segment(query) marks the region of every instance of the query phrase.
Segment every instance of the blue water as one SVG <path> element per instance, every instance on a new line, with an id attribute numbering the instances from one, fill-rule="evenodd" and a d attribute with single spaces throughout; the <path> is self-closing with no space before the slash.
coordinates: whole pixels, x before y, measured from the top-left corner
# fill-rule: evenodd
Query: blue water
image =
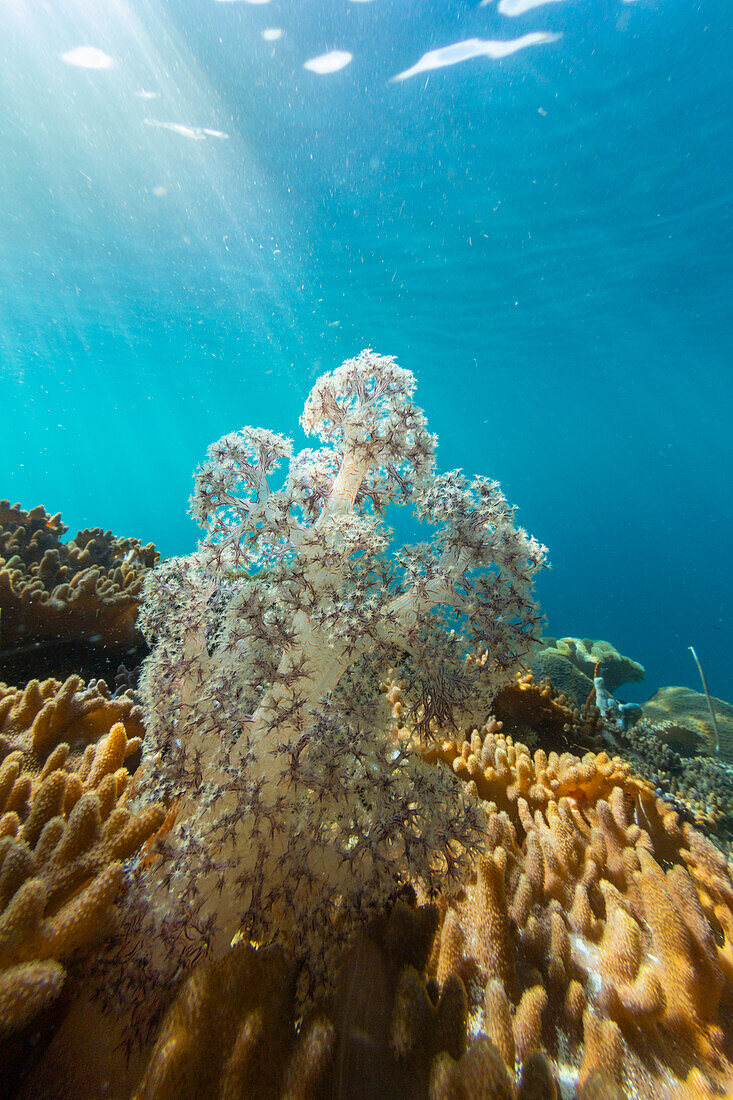
<path id="1" fill-rule="evenodd" d="M 154 541 L 165 555 L 191 550 L 197 533 L 185 510 L 193 470 L 211 440 L 246 423 L 297 434 L 297 418 L 313 378 L 366 346 L 395 356 L 418 376 L 418 399 L 440 439 L 439 463 L 498 478 L 528 529 L 549 546 L 553 567 L 538 586 L 552 633 L 606 638 L 647 667 L 647 683 L 628 695 L 638 699 L 671 682 L 699 687 L 688 644 L 697 646 L 713 694 L 733 699 L 731 352 L 731 7 L 725 2 L 561 0 L 510 18 L 491 5 L 413 0 L 273 0 L 269 3 L 115 0 L 96 6 L 81 0 L 11 0 L 0 7 L 0 494 L 61 513 L 72 529 L 93 524 Z M 480 57 L 394 82 L 428 51 L 467 39 L 511 40 L 540 31 L 549 36 L 502 59 Z M 302 68 L 306 60 L 338 48 L 354 55 L 342 70 L 322 75 Z M 68 63 L 77 47 L 94 47 L 112 60 L 109 69 Z M 264 41 L 265 28 L 282 29 L 279 40 Z"/>

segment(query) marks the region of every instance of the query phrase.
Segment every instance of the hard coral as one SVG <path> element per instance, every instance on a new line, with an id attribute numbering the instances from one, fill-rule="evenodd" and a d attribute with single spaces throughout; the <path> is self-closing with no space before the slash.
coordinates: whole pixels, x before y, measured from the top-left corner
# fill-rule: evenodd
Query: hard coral
<path id="1" fill-rule="evenodd" d="M 9 650 L 40 641 L 87 641 L 121 647 L 139 645 L 142 639 L 135 626 L 144 575 L 159 558 L 152 543 L 144 546 L 136 539 L 115 537 L 99 528 L 80 530 L 74 539 L 62 542 L 66 530 L 58 514 L 52 517 L 40 506 L 27 511 L 2 499 L 0 508 L 0 649 Z"/>
<path id="2" fill-rule="evenodd" d="M 606 641 L 566 637 L 561 639 L 545 638 L 542 646 L 533 659 L 533 663 L 541 669 L 543 675 L 551 675 L 549 664 L 546 669 L 543 664 L 545 660 L 557 662 L 558 658 L 563 659 L 580 672 L 589 680 L 591 687 L 593 678 L 598 675 L 602 676 L 609 692 L 613 692 L 624 683 L 644 681 L 645 671 L 641 664 L 620 654 L 612 644 Z M 582 699 L 577 699 L 578 705 L 582 705 Z"/>
<path id="3" fill-rule="evenodd" d="M 556 1073 L 575 1078 L 582 1090 L 597 1070 L 611 1075 L 618 1086 L 648 1097 L 677 1097 L 693 1069 L 702 1074 L 711 1095 L 730 1075 L 730 1012 L 733 1001 L 733 880 L 724 856 L 689 825 L 680 826 L 678 816 L 619 760 L 534 753 L 504 737 L 495 725 L 462 744 L 446 741 L 438 752 L 487 804 L 489 843 L 470 884 L 452 899 L 444 915 L 435 966 L 439 981 L 457 973 L 469 989 L 472 1035 L 492 1040 L 512 1074 L 538 1049 L 553 1059 Z"/>
<path id="4" fill-rule="evenodd" d="M 549 679 L 536 680 L 531 672 L 522 672 L 517 674 L 514 680 L 500 688 L 491 703 L 491 710 L 494 717 L 500 721 L 506 732 L 511 732 L 517 739 L 524 740 L 528 737 L 534 740 L 550 741 L 555 747 L 569 741 L 575 742 L 593 743 L 601 725 L 600 714 L 594 705 L 583 706 L 582 712 L 565 693 L 558 691 Z"/>
<path id="5" fill-rule="evenodd" d="M 689 740 L 695 736 L 692 730 L 666 722 L 654 725 L 642 719 L 627 731 L 615 730 L 614 738 L 618 747 L 641 774 L 655 785 L 659 793 L 671 806 L 705 833 L 713 836 L 728 849 L 733 841 L 733 765 L 715 756 L 689 756 Z"/>
<path id="6" fill-rule="evenodd" d="M 514 524 L 512 511 L 494 481 L 434 472 L 435 441 L 413 399 L 414 377 L 391 359 L 367 351 L 317 381 L 305 405 L 301 424 L 325 446 L 293 455 L 289 439 L 249 427 L 215 442 L 198 474 L 191 509 L 207 533 L 196 554 L 163 564 L 148 577 L 142 625 L 154 648 L 141 680 L 151 737 L 138 786 L 142 798 L 178 802 L 178 815 L 164 854 L 144 878 L 156 910 L 166 915 L 167 946 L 194 936 L 222 951 L 240 927 L 260 942 L 277 931 L 298 953 L 319 957 L 325 927 L 335 922 L 345 935 L 350 923 L 381 905 L 408 875 L 432 889 L 466 874 L 471 852 L 481 841 L 479 812 L 446 769 L 431 767 L 409 746 L 396 747 L 388 733 L 389 711 L 380 702 L 379 684 L 389 666 L 398 668 L 419 733 L 429 734 L 431 724 L 469 722 L 534 645 L 541 621 L 531 597 L 531 580 L 544 561 L 544 549 Z M 388 533 L 381 518 L 387 505 L 410 501 L 419 519 L 434 527 L 433 540 L 387 558 Z M 281 489 L 271 488 L 272 473 L 283 459 L 289 468 Z M 150 927 L 148 934 L 159 961 L 161 936 Z"/>
<path id="7" fill-rule="evenodd" d="M 688 730 L 691 743 L 695 751 L 716 753 L 715 734 L 711 720 L 708 702 L 705 695 L 685 687 L 669 686 L 660 689 L 643 705 L 643 715 L 648 722 L 659 726 L 670 723 L 680 737 L 680 728 Z M 719 756 L 729 762 L 733 761 L 733 704 L 713 697 L 712 702 L 714 707 L 720 738 Z"/>
<path id="8" fill-rule="evenodd" d="M 104 684 L 93 686 L 76 708 L 71 703 L 80 685 L 75 681 L 61 687 L 56 683 L 29 686 L 25 692 L 4 689 L 0 705 L 4 735 L 0 742 L 0 1036 L 20 1029 L 58 996 L 66 976 L 62 963 L 98 942 L 111 928 L 112 905 L 122 891 L 123 864 L 162 823 L 165 811 L 153 805 L 134 815 L 124 806 L 130 775 L 124 762 L 139 751 L 139 737 L 129 738 L 124 723 L 113 721 L 117 714 L 132 715 L 132 699 L 110 700 Z M 88 744 L 106 723 L 107 733 Z M 132 733 L 138 733 L 139 723 L 132 719 Z"/>
<path id="9" fill-rule="evenodd" d="M 587 753 L 581 759 L 569 752 L 560 754 L 539 749 L 532 754 L 527 746 L 502 732 L 502 723 L 493 718 L 480 731 L 474 730 L 468 740 L 460 736 L 439 740 L 424 749 L 424 758 L 431 762 L 441 761 L 449 765 L 459 777 L 474 784 L 479 798 L 493 803 L 500 809 L 516 809 L 522 798 L 533 811 L 563 797 L 571 797 L 583 804 L 608 796 L 615 787 L 625 783 L 632 790 L 651 794 L 650 785 L 632 774 L 631 766 L 619 757 L 609 758 L 606 753 Z"/>
<path id="10" fill-rule="evenodd" d="M 128 736 L 130 754 L 139 750 L 144 732 L 142 710 L 134 701 L 131 692 L 121 692 L 112 697 L 105 682 L 94 680 L 86 684 L 77 676 L 70 676 L 62 683 L 52 678 L 44 681 L 32 680 L 23 688 L 16 688 L 0 683 L 0 759 L 10 751 L 17 750 L 23 753 L 24 761 L 30 770 L 41 769 L 52 752 L 67 744 L 72 761 L 111 729 L 116 722 L 123 722 Z"/>
<path id="11" fill-rule="evenodd" d="M 333 1051 L 334 1030 L 330 1021 L 318 1018 L 309 1019 L 296 1036 L 294 1014 L 295 967 L 277 946 L 258 950 L 241 941 L 218 961 L 201 963 L 186 981 L 166 1017 L 142 1079 L 133 1092 L 133 1100 L 215 1100 L 226 1097 L 256 1097 L 260 1100 L 308 1100 L 315 1095 Z"/>

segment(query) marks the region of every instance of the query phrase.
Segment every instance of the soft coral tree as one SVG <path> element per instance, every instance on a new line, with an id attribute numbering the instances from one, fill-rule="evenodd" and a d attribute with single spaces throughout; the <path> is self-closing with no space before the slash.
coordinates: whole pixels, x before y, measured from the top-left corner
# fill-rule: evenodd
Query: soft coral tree
<path id="1" fill-rule="evenodd" d="M 518 666 L 537 638 L 541 621 L 531 597 L 532 578 L 544 559 L 544 549 L 519 527 L 496 482 L 435 471 L 435 440 L 413 398 L 415 378 L 389 358 L 366 351 L 315 382 L 300 422 L 323 446 L 293 454 L 291 441 L 267 430 L 245 428 L 214 443 L 197 474 L 191 510 L 206 532 L 196 553 L 164 563 L 149 577 L 141 624 L 153 646 L 141 683 L 148 714 L 149 736 L 143 767 L 145 797 L 177 802 L 177 817 L 162 859 L 147 867 L 147 888 L 163 926 L 163 941 L 174 948 L 195 932 L 223 947 L 240 928 L 260 940 L 278 934 L 312 960 L 330 924 L 332 938 L 348 928 L 354 915 L 381 904 L 402 880 L 419 881 L 429 890 L 463 876 L 470 852 L 481 844 L 481 817 L 450 772 L 425 763 L 416 743 L 398 739 L 379 685 L 391 667 L 399 675 L 417 736 L 483 719 L 493 692 Z M 383 521 L 386 507 L 411 502 L 419 519 L 433 527 L 431 541 L 388 554 L 391 533 Z M 279 465 L 288 463 L 280 488 L 272 486 Z"/>

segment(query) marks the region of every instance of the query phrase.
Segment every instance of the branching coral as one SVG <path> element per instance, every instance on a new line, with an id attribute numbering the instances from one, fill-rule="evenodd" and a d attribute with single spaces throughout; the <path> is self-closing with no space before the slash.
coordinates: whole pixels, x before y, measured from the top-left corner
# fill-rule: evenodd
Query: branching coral
<path id="1" fill-rule="evenodd" d="M 397 746 L 388 735 L 389 713 L 378 686 L 391 665 L 407 685 L 405 703 L 423 733 L 436 721 L 448 725 L 469 722 L 533 647 L 541 622 L 529 592 L 545 550 L 520 529 L 496 482 L 434 470 L 435 441 L 413 399 L 414 377 L 389 358 L 366 351 L 317 381 L 305 405 L 301 424 L 324 445 L 293 455 L 290 441 L 266 430 L 246 428 L 214 443 L 198 473 L 191 509 L 207 533 L 195 555 L 167 562 L 149 575 L 141 623 L 154 648 L 141 679 L 150 735 L 138 784 L 142 797 L 178 803 L 176 823 L 145 880 L 153 911 L 164 918 L 166 951 L 187 934 L 223 950 L 240 927 L 261 942 L 276 932 L 300 954 L 319 954 L 324 928 L 335 922 L 345 932 L 351 920 L 378 907 L 408 875 L 432 889 L 465 876 L 470 852 L 481 843 L 481 814 L 446 769 L 431 767 L 409 746 Z M 433 527 L 432 541 L 387 556 L 389 535 L 382 518 L 388 504 L 411 502 L 419 520 Z M 281 489 L 270 485 L 277 464 L 290 463 Z M 150 930 L 159 959 L 162 936 Z"/>
<path id="2" fill-rule="evenodd" d="M 64 744 L 68 745 L 63 762 L 57 754 L 58 767 L 69 757 L 68 767 L 74 768 L 74 760 L 93 744 L 117 722 L 123 721 L 129 740 L 130 754 L 139 750 L 144 732 L 142 710 L 134 701 L 130 692 L 121 692 L 112 697 L 105 681 L 90 681 L 87 685 L 77 676 L 71 676 L 63 684 L 53 679 L 42 681 L 32 680 L 22 689 L 0 684 L 0 760 L 10 751 L 21 751 L 27 770 L 40 770 L 52 752 Z"/>
<path id="3" fill-rule="evenodd" d="M 307 1021 L 296 1037 L 294 1011 L 295 966 L 277 946 L 258 950 L 241 941 L 215 963 L 208 961 L 199 965 L 186 981 L 166 1017 L 141 1082 L 134 1090 L 133 1100 L 215 1100 L 226 1097 L 256 1097 L 260 1100 L 307 1100 L 315 1096 L 333 1051 L 334 1029 L 330 1021 L 316 1017 Z"/>
<path id="4" fill-rule="evenodd" d="M 73 706 L 79 683 L 68 680 L 65 691 L 56 682 L 30 685 L 24 692 L 5 690 L 0 706 L 5 736 L 0 741 L 0 1037 L 20 1028 L 57 997 L 66 978 L 63 964 L 81 950 L 97 944 L 110 930 L 113 903 L 121 894 L 124 862 L 161 826 L 165 812 L 155 804 L 134 815 L 124 806 L 130 775 L 124 762 L 140 751 L 138 737 L 129 738 L 124 723 L 113 721 L 117 713 L 131 714 L 132 700 L 111 701 L 102 684 L 94 686 Z M 91 735 L 107 718 L 107 733 L 88 744 Z M 74 715 L 81 725 L 77 731 L 68 723 Z M 132 733 L 137 733 L 137 722 L 131 720 Z"/>
<path id="5" fill-rule="evenodd" d="M 733 998 L 731 935 L 733 928 L 733 882 L 725 857 L 689 825 L 680 825 L 677 815 L 619 760 L 588 754 L 582 759 L 528 751 L 491 724 L 468 742 L 445 741 L 438 753 L 483 798 L 489 800 L 489 842 L 472 881 L 445 910 L 436 965 L 439 981 L 457 973 L 469 988 L 473 1036 L 486 1036 L 498 1047 L 509 1070 L 519 1069 L 533 1051 L 542 1050 L 554 1059 L 556 1070 L 583 1084 L 598 1070 L 637 1095 L 670 1098 L 682 1095 L 696 1073 L 701 1096 L 712 1095 L 731 1073 L 730 1015 Z"/>
<path id="6" fill-rule="evenodd" d="M 139 645 L 141 640 L 135 625 L 143 578 L 159 557 L 151 543 L 143 547 L 137 539 L 115 537 L 99 528 L 80 530 L 74 539 L 63 543 L 62 538 L 67 531 L 58 514 L 51 516 L 40 506 L 27 511 L 2 499 L 0 508 L 0 649 L 11 649 L 41 640 L 90 641 L 115 646 Z"/>

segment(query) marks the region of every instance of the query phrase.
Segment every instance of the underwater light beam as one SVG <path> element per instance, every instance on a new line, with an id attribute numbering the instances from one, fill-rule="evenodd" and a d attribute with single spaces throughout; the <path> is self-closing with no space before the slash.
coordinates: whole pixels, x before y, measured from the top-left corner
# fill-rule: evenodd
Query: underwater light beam
<path id="1" fill-rule="evenodd" d="M 21 377 L 33 347 L 41 364 L 73 359 L 73 348 L 91 346 L 88 336 L 102 326 L 136 347 L 140 316 L 149 317 L 152 299 L 173 312 L 181 301 L 193 312 L 215 296 L 232 298 L 253 328 L 275 347 L 298 330 L 293 314 L 299 291 L 285 258 L 271 259 L 284 231 L 276 200 L 253 151 L 233 129 L 233 119 L 189 46 L 178 34 L 162 0 L 107 0 L 103 6 L 84 0 L 56 0 L 48 7 L 31 0 L 0 4 L 0 41 L 14 42 L 13 54 L 0 69 L 0 97 L 15 125 L 0 134 L 0 163 L 4 165 L 3 202 L 0 212 L 0 280 L 7 289 L 0 302 L 0 350 Z"/>

